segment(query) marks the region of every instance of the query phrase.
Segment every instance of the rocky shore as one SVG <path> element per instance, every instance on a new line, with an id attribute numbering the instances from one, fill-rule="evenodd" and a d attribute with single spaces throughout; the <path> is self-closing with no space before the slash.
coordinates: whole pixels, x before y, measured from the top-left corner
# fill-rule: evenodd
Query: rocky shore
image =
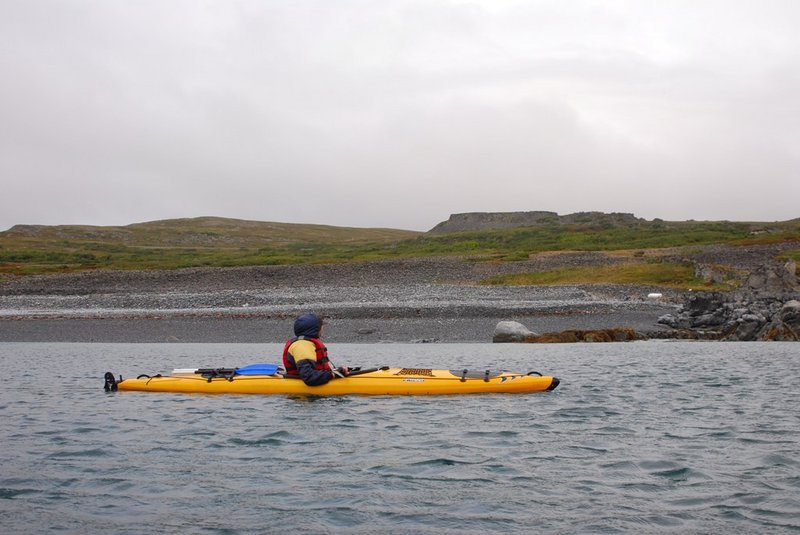
<path id="1" fill-rule="evenodd" d="M 680 318 L 690 293 L 655 287 L 619 285 L 586 285 L 535 287 L 510 287 L 478 285 L 481 280 L 495 275 L 631 261 L 612 254 L 583 252 L 535 255 L 526 261 L 504 262 L 447 257 L 346 264 L 321 264 L 224 268 L 196 268 L 172 271 L 102 271 L 23 277 L 0 282 L 0 341 L 119 342 L 280 342 L 291 332 L 291 322 L 298 313 L 313 310 L 326 316 L 329 326 L 326 338 L 331 342 L 491 342 L 498 322 L 516 321 L 539 333 L 630 328 L 645 337 L 671 338 L 682 326 L 663 321 L 666 317 Z M 775 245 L 758 248 L 713 248 L 698 267 L 723 265 L 751 271 L 777 254 Z M 686 251 L 671 251 L 675 258 L 683 258 Z"/>
<path id="2" fill-rule="evenodd" d="M 660 329 L 655 320 L 664 314 L 675 311 L 681 296 L 673 292 L 656 301 L 646 297 L 654 288 L 617 286 L 502 287 L 477 285 L 479 281 L 493 275 L 579 264 L 612 262 L 617 260 L 596 253 L 573 253 L 512 263 L 490 262 L 450 258 L 380 261 L 371 263 L 188 269 L 175 271 L 93 272 L 20 278 L 0 284 L 0 341 L 216 342 L 266 342 L 283 340 L 291 330 L 291 321 L 299 313 L 313 309 L 328 318 L 327 339 L 332 342 L 490 342 L 497 322 L 514 318 L 548 330 L 626 326 L 644 330 Z"/>
<path id="3" fill-rule="evenodd" d="M 800 284 L 798 280 L 796 262 L 788 261 L 783 266 L 763 265 L 749 273 L 742 287 L 737 291 L 728 294 L 709 292 L 690 296 L 682 307 L 674 314 L 668 314 L 658 319 L 659 323 L 684 332 L 691 332 L 708 339 L 743 341 L 759 340 L 790 341 L 800 341 Z"/>

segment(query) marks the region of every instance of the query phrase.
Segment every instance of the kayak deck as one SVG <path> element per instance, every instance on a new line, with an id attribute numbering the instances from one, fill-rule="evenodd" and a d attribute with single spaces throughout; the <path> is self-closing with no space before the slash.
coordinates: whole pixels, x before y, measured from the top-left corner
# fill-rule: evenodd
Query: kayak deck
<path id="1" fill-rule="evenodd" d="M 284 376 L 278 373 L 270 375 L 249 375 L 205 376 L 180 370 L 168 376 L 144 376 L 116 381 L 110 372 L 106 374 L 106 390 L 193 393 L 280 394 L 326 396 L 359 395 L 421 395 L 499 393 L 522 393 L 548 391 L 557 388 L 560 379 L 550 376 L 542 376 L 535 372 L 524 373 L 502 372 L 471 372 L 467 370 L 444 370 L 413 368 L 387 368 L 363 370 L 357 374 L 335 379 L 321 386 L 308 386 L 298 378 Z M 114 387 L 109 389 L 109 375 Z"/>

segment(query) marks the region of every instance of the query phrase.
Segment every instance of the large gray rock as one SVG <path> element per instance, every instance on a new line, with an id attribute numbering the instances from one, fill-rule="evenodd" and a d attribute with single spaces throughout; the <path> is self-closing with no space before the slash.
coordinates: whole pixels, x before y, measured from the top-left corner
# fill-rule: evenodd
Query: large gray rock
<path id="1" fill-rule="evenodd" d="M 528 329 L 520 323 L 513 321 L 501 321 L 496 325 L 493 337 L 493 342 L 497 343 L 516 342 L 523 342 L 532 337 L 538 336 L 538 334 Z"/>
<path id="2" fill-rule="evenodd" d="M 718 309 L 722 308 L 727 299 L 726 296 L 718 292 L 701 292 L 692 294 L 687 301 L 682 308 L 690 318 L 697 318 L 703 316 L 713 315 Z"/>
<path id="3" fill-rule="evenodd" d="M 797 280 L 797 267 L 795 259 L 791 259 L 784 265 L 784 269 L 789 277 L 793 277 Z"/>
<path id="4" fill-rule="evenodd" d="M 739 323 L 733 331 L 726 335 L 724 339 L 730 341 L 748 341 L 757 340 L 759 333 L 765 328 L 765 322 L 749 319 L 751 320 L 744 320 Z"/>
<path id="5" fill-rule="evenodd" d="M 758 294 L 779 295 L 794 291 L 798 289 L 798 278 L 796 272 L 796 261 L 790 260 L 781 268 L 765 265 L 755 270 L 748 276 L 744 286 L 745 290 Z"/>
<path id="6" fill-rule="evenodd" d="M 800 336 L 800 301 L 796 300 L 790 300 L 783 305 L 780 311 L 779 316 L 782 322 L 794 330 Z"/>
<path id="7" fill-rule="evenodd" d="M 676 315 L 672 314 L 664 314 L 657 319 L 657 323 L 660 324 L 665 325 L 674 329 L 677 329 L 681 327 L 680 320 Z"/>
<path id="8" fill-rule="evenodd" d="M 695 264 L 695 277 L 706 283 L 720 284 L 724 282 L 726 275 L 721 270 L 710 265 L 697 263 L 699 264 Z"/>

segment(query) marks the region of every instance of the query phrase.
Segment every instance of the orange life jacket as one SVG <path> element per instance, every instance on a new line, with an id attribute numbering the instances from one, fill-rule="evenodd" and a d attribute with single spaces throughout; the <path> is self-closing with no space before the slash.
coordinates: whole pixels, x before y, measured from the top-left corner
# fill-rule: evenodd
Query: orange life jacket
<path id="1" fill-rule="evenodd" d="M 287 375 L 299 375 L 296 363 L 294 357 L 289 354 L 289 348 L 295 341 L 302 340 L 310 341 L 314 344 L 316 353 L 316 361 L 315 368 L 318 370 L 331 370 L 326 347 L 318 338 L 307 338 L 302 336 L 289 339 L 286 343 L 283 352 L 283 363 Z"/>

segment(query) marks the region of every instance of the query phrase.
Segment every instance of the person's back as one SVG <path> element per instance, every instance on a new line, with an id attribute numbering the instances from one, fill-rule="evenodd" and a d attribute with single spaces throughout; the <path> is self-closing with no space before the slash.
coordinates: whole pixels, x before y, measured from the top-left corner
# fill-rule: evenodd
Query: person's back
<path id="1" fill-rule="evenodd" d="M 308 386 L 317 386 L 327 383 L 336 376 L 336 372 L 330 364 L 327 353 L 327 349 L 321 340 L 323 328 L 323 321 L 316 314 L 305 314 L 298 317 L 294 324 L 294 331 L 295 337 L 287 340 L 283 353 L 283 362 L 289 376 L 299 376 Z M 347 368 L 342 368 L 343 375 L 347 375 Z"/>

